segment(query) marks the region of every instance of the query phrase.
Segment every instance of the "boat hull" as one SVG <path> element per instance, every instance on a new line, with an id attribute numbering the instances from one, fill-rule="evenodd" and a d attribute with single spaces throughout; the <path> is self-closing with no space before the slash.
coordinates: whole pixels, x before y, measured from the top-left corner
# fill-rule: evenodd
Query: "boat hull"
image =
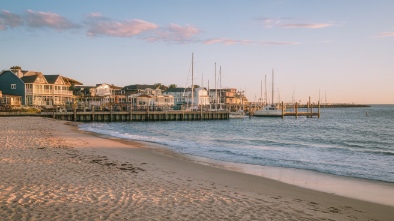
<path id="1" fill-rule="evenodd" d="M 264 108 L 266 109 L 258 110 L 254 113 L 254 116 L 259 117 L 282 117 L 282 110 L 278 109 L 270 110 L 268 108 Z"/>

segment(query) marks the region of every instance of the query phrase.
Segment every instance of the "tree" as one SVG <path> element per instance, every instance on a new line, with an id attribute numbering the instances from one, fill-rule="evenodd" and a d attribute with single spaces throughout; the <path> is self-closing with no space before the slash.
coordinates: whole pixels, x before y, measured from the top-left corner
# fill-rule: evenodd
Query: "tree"
<path id="1" fill-rule="evenodd" d="M 158 88 L 159 88 L 163 85 L 160 83 L 155 83 L 154 85 L 155 89 Z"/>
<path id="2" fill-rule="evenodd" d="M 160 83 L 158 83 L 154 84 L 155 89 L 156 88 L 160 88 L 158 89 L 164 90 L 168 89 L 168 87 Z"/>
<path id="3" fill-rule="evenodd" d="M 177 88 L 177 85 L 175 84 L 171 84 L 167 87 L 170 88 Z"/>
<path id="4" fill-rule="evenodd" d="M 71 84 L 71 87 L 70 85 L 69 90 L 73 91 L 73 95 L 81 95 L 82 93 L 81 92 L 81 88 L 80 87 L 76 87 L 75 84 Z"/>

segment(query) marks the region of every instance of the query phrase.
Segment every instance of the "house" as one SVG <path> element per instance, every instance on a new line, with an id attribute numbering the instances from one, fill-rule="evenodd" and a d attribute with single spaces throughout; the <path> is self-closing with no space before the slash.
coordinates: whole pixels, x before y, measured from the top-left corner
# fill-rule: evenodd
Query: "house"
<path id="1" fill-rule="evenodd" d="M 4 94 L 21 96 L 22 105 L 35 106 L 44 106 L 48 105 L 53 106 L 63 106 L 74 101 L 73 91 L 69 89 L 73 85 L 83 85 L 80 82 L 60 75 L 44 75 L 40 72 L 31 71 L 27 71 L 19 69 L 12 69 L 10 70 L 3 70 L 0 74 L 0 90 L 2 90 Z"/>
<path id="2" fill-rule="evenodd" d="M 3 94 L 1 90 L 0 93 L 0 107 L 10 107 L 21 106 L 22 102 L 21 100 L 21 96 L 13 95 L 11 95 Z"/>
<path id="3" fill-rule="evenodd" d="M 154 85 L 149 85 L 143 84 L 145 85 L 136 84 L 134 85 L 130 85 L 126 86 L 121 89 L 126 96 L 133 94 L 141 94 L 146 93 L 147 89 L 155 90 L 158 87 Z"/>
<path id="4" fill-rule="evenodd" d="M 90 107 L 94 106 L 108 106 L 121 103 L 125 101 L 125 95 L 121 93 L 122 87 L 119 87 L 112 84 L 103 83 L 101 84 L 96 84 L 96 86 L 76 86 L 78 93 L 78 102 L 80 106 L 92 108 Z"/>
<path id="5" fill-rule="evenodd" d="M 170 95 L 172 95 L 174 98 L 174 105 L 176 106 L 180 106 L 184 104 L 186 104 L 185 93 L 186 95 L 186 88 L 169 88 L 163 92 L 163 94 Z"/>
<path id="6" fill-rule="evenodd" d="M 201 87 L 199 88 L 194 88 L 193 91 L 193 97 L 191 88 L 170 88 L 163 92 L 164 94 L 171 95 L 174 97 L 174 105 L 178 107 L 175 109 L 180 109 L 180 105 L 184 105 L 191 106 L 189 105 L 198 106 L 202 106 L 209 105 L 210 103 L 210 98 L 206 89 Z"/>
<path id="7" fill-rule="evenodd" d="M 173 95 L 163 94 L 161 89 L 157 88 L 155 89 L 147 88 L 144 90 L 140 90 L 139 93 L 135 94 L 131 94 L 127 96 L 127 99 L 134 108 L 135 109 L 145 109 L 149 107 L 158 108 L 158 107 L 162 109 L 162 107 L 173 107 L 174 105 L 174 99 Z"/>
<path id="8" fill-rule="evenodd" d="M 225 88 L 221 89 L 210 89 L 210 91 L 209 96 L 214 104 L 217 97 L 217 103 L 220 103 L 228 105 L 232 105 L 247 104 L 248 102 L 247 98 L 244 96 L 243 92 L 237 91 L 237 89 L 233 88 Z M 217 91 L 217 96 L 216 94 Z"/>

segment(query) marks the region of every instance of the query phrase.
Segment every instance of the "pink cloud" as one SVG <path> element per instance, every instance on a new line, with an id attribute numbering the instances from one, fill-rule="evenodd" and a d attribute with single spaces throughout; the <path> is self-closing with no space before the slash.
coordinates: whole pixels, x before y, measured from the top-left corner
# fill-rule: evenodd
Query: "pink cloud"
<path id="1" fill-rule="evenodd" d="M 394 37 L 394 32 L 383 32 L 379 34 L 378 37 Z"/>
<path id="2" fill-rule="evenodd" d="M 300 43 L 294 42 L 273 42 L 275 41 L 269 42 L 262 42 L 246 40 L 238 40 L 221 38 L 217 38 L 215 39 L 210 39 L 203 42 L 203 44 L 207 45 L 212 44 L 216 44 L 233 45 L 237 44 L 242 45 L 293 45 L 298 44 Z"/>
<path id="3" fill-rule="evenodd" d="M 30 27 L 37 28 L 52 28 L 58 30 L 75 29 L 80 27 L 81 26 L 77 24 L 72 22 L 67 19 L 66 18 L 54 13 L 48 12 L 36 12 L 31 10 L 27 10 L 25 16 L 26 25 Z"/>
<path id="4" fill-rule="evenodd" d="M 278 27 L 285 28 L 305 28 L 316 29 L 329 27 L 334 25 L 330 23 L 288 23 L 296 20 L 296 18 L 290 17 L 283 17 L 275 18 L 263 17 L 261 18 L 256 18 L 256 20 L 261 21 L 266 28 Z"/>
<path id="5" fill-rule="evenodd" d="M 315 29 L 324 28 L 332 26 L 332 24 L 322 23 L 311 24 L 305 23 L 296 23 L 294 24 L 285 24 L 279 25 L 280 27 L 287 28 L 306 28 Z"/>
<path id="6" fill-rule="evenodd" d="M 157 31 L 154 36 L 147 38 L 148 41 L 165 41 L 169 42 L 182 43 L 189 42 L 193 41 L 193 37 L 201 31 L 197 28 L 191 25 L 187 25 L 183 26 L 176 24 L 171 24 L 166 27 L 164 27 Z"/>
<path id="7" fill-rule="evenodd" d="M 123 21 L 121 22 L 115 21 L 109 18 L 102 16 L 96 13 L 88 15 L 88 20 L 86 23 L 88 27 L 87 34 L 90 36 L 102 36 L 125 37 L 131 37 L 142 33 L 151 30 L 157 29 L 158 25 L 145 21 L 137 19 Z"/>
<path id="8" fill-rule="evenodd" d="M 209 39 L 203 42 L 203 44 L 207 45 L 211 44 L 215 44 L 217 43 L 227 45 L 241 44 L 244 45 L 255 44 L 251 41 L 247 40 L 238 40 L 222 38 L 217 38 L 213 39 Z"/>
<path id="9" fill-rule="evenodd" d="M 21 16 L 17 15 L 5 10 L 4 10 L 0 12 L 0 30 L 5 30 L 8 28 L 12 28 L 23 25 L 23 22 Z"/>

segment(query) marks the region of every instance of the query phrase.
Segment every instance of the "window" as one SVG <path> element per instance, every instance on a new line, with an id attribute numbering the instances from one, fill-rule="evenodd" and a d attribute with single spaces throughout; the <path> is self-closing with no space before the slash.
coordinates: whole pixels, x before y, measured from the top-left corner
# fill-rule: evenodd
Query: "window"
<path id="1" fill-rule="evenodd" d="M 11 84 L 11 89 L 16 89 L 16 84 Z"/>

